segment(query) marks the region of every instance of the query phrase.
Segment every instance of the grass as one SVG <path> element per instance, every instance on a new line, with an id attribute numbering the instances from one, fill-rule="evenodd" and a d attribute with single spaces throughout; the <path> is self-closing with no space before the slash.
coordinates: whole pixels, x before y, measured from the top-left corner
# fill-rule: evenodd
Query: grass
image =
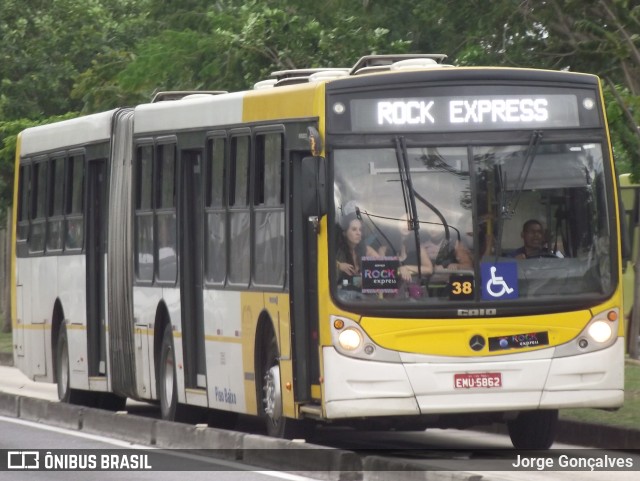
<path id="1" fill-rule="evenodd" d="M 625 402 L 623 407 L 617 411 L 611 412 L 593 409 L 570 409 L 561 411 L 561 418 L 569 420 L 626 427 L 629 426 L 640 426 L 640 363 L 631 364 L 627 363 L 625 369 Z M 12 353 L 12 334 L 0 332 L 0 353 Z"/>
<path id="2" fill-rule="evenodd" d="M 1 332 L 0 330 L 0 353 L 12 353 L 12 334 L 11 332 L 7 333 Z"/>
<path id="3" fill-rule="evenodd" d="M 592 409 L 576 409 L 562 410 L 560 415 L 561 419 L 573 420 L 577 421 L 624 427 L 636 427 L 640 426 L 640 363 L 627 363 L 625 369 L 625 397 L 624 406 L 617 411 L 607 411 Z"/>

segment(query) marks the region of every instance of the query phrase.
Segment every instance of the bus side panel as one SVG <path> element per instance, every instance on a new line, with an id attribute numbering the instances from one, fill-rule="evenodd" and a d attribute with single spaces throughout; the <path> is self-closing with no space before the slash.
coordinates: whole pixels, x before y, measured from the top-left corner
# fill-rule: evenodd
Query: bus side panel
<path id="1" fill-rule="evenodd" d="M 15 366 L 23 372 L 27 373 L 28 359 L 25 355 L 25 325 L 31 322 L 31 312 L 32 302 L 25 302 L 25 296 L 29 293 L 24 293 L 25 285 L 30 285 L 31 271 L 29 268 L 29 260 L 24 258 L 18 258 L 16 261 L 16 293 L 15 300 L 12 304 L 15 308 L 14 322 L 12 328 L 13 332 L 14 360 Z"/>
<path id="2" fill-rule="evenodd" d="M 149 399 L 155 391 L 155 374 L 153 354 L 153 329 L 156 318 L 158 307 L 163 300 L 163 289 L 149 287 L 135 286 L 133 295 L 135 354 L 135 378 L 136 382 L 135 391 L 136 398 Z M 176 358 L 176 366 L 182 366 L 182 351 L 179 339 L 174 330 L 174 346 Z M 180 388 L 183 384 L 182 369 L 176 369 L 179 398 L 183 403 L 184 392 Z M 179 325 L 179 319 L 170 319 L 174 326 Z"/>
<path id="3" fill-rule="evenodd" d="M 70 374 L 70 387 L 74 389 L 89 390 L 89 383 L 87 365 L 87 344 L 86 321 L 81 324 L 76 324 L 70 323 L 66 325 L 68 340 L 68 347 Z"/>
<path id="4" fill-rule="evenodd" d="M 31 262 L 31 284 L 32 288 L 29 297 L 36 302 L 33 303 L 30 322 L 24 325 L 29 328 L 25 333 L 29 339 L 26 343 L 25 349 L 30 353 L 29 368 L 33 377 L 43 380 L 52 381 L 52 365 L 50 348 L 47 357 L 47 348 L 45 336 L 45 328 L 47 330 L 48 343 L 50 347 L 51 321 L 54 306 L 58 291 L 57 273 L 58 257 L 32 257 Z"/>
<path id="5" fill-rule="evenodd" d="M 211 408 L 246 413 L 251 396 L 246 396 L 246 392 L 254 392 L 247 387 L 245 379 L 245 367 L 243 363 L 243 358 L 241 301 L 242 293 L 235 291 L 211 290 L 205 290 L 203 294 L 204 302 L 204 319 L 208 401 Z"/>
<path id="6" fill-rule="evenodd" d="M 51 285 L 51 293 L 56 293 L 61 304 L 69 342 L 70 384 L 72 388 L 88 389 L 87 352 L 86 321 L 86 298 L 84 294 L 86 290 L 85 280 L 86 270 L 86 259 L 84 255 L 57 256 L 57 287 L 55 291 Z M 48 318 L 52 317 L 55 299 L 55 295 L 50 301 Z M 52 346 L 50 340 L 47 345 Z"/>

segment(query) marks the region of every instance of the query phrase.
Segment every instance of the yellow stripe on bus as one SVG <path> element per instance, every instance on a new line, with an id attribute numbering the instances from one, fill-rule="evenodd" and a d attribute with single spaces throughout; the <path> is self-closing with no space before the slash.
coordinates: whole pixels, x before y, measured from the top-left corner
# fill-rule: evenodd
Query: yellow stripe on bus
<path id="1" fill-rule="evenodd" d="M 250 91 L 245 95 L 243 109 L 243 122 L 249 122 L 267 120 L 312 117 L 320 115 L 321 99 L 324 91 L 323 84 L 310 84 L 306 83 L 287 87 L 282 87 L 264 90 Z"/>
<path id="2" fill-rule="evenodd" d="M 14 329 L 18 327 L 17 310 L 17 283 L 16 274 L 17 268 L 16 264 L 17 254 L 16 248 L 17 234 L 18 199 L 19 187 L 20 160 L 22 140 L 22 133 L 19 133 L 16 141 L 16 148 L 14 168 L 14 182 L 13 201 L 12 214 L 13 218 L 11 228 L 11 244 L 10 277 L 11 321 Z"/>

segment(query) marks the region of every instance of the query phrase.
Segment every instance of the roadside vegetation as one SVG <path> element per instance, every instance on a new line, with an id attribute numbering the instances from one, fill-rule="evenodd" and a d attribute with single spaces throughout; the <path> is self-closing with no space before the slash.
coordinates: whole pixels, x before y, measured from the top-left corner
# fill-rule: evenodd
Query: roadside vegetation
<path id="1" fill-rule="evenodd" d="M 11 354 L 12 352 L 12 334 L 11 332 L 5 333 L 0 330 L 0 353 L 6 353 Z"/>

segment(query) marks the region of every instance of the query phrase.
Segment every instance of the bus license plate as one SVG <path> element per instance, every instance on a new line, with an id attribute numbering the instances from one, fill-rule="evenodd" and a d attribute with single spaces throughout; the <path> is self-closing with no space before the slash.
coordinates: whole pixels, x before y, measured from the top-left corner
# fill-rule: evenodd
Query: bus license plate
<path id="1" fill-rule="evenodd" d="M 498 388 L 502 387 L 502 375 L 499 373 L 474 373 L 454 374 L 454 387 L 457 389 L 482 388 Z"/>

